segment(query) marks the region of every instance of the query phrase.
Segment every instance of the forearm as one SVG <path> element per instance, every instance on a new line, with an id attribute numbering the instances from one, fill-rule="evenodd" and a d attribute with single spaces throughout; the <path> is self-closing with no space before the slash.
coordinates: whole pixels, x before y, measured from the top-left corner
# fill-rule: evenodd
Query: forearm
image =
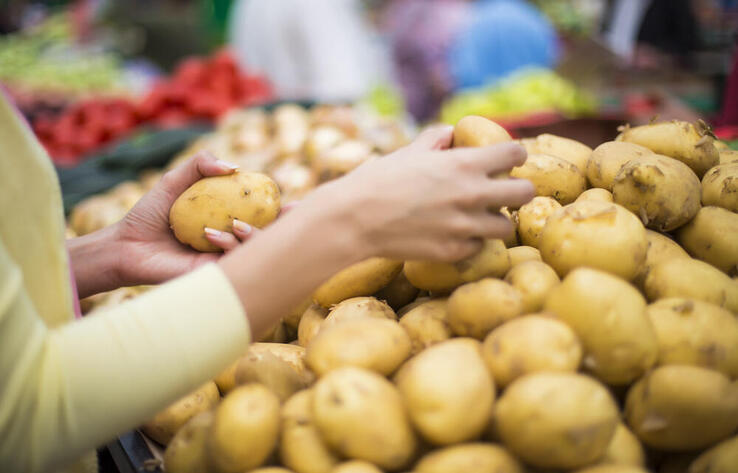
<path id="1" fill-rule="evenodd" d="M 119 266 L 120 260 L 120 246 L 116 236 L 117 226 L 113 225 L 87 235 L 67 240 L 67 247 L 70 257 L 70 263 L 80 298 L 121 287 Z"/>

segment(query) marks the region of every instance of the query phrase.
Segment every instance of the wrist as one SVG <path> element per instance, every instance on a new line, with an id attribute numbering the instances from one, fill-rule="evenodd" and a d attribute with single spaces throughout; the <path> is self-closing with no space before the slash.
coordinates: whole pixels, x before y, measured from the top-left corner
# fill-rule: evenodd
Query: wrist
<path id="1" fill-rule="evenodd" d="M 67 240 L 67 248 L 69 253 L 70 263 L 77 287 L 79 297 L 84 298 L 94 294 L 118 288 L 125 284 L 122 278 L 120 259 L 120 246 L 118 236 L 118 225 L 116 224 L 84 236 Z"/>

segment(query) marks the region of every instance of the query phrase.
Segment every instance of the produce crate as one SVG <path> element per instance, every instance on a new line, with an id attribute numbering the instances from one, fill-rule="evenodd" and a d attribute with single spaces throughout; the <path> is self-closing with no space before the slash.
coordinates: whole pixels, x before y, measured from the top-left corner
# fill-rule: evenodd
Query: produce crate
<path id="1" fill-rule="evenodd" d="M 122 435 L 106 446 L 116 467 L 120 473 L 163 473 L 161 466 L 161 451 L 148 439 L 143 434 L 135 430 Z"/>

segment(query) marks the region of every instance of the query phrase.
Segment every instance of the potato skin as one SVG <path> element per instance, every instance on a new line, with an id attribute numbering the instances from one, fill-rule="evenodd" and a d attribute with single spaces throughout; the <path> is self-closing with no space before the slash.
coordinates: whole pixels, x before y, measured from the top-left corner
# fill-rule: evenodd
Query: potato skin
<path id="1" fill-rule="evenodd" d="M 672 297 L 685 297 L 704 301 L 727 309 L 738 315 L 738 281 L 732 279 L 716 268 L 709 264 L 698 260 L 683 258 L 664 260 L 653 266 L 644 283 L 644 291 L 649 301 Z"/>
<path id="2" fill-rule="evenodd" d="M 415 300 L 419 293 L 419 289 L 412 285 L 408 280 L 403 271 L 400 271 L 396 277 L 386 286 L 373 295 L 380 301 L 385 301 L 392 309 L 396 311 L 400 309 Z"/>
<path id="3" fill-rule="evenodd" d="M 633 385 L 627 395 L 625 409 L 625 419 L 636 435 L 648 446 L 669 451 L 687 451 L 703 448 L 728 437 L 738 426 L 738 385 L 731 385 L 730 380 L 719 372 L 700 367 L 683 365 L 670 365 L 657 368 Z"/>
<path id="4" fill-rule="evenodd" d="M 347 366 L 355 366 L 371 370 L 383 375 L 391 375 L 411 354 L 411 340 L 405 330 L 394 320 L 363 317 L 326 327 L 307 346 L 306 357 L 307 364 L 318 376 L 322 376 L 332 370 Z"/>
<path id="5" fill-rule="evenodd" d="M 733 163 L 721 164 L 710 169 L 702 178 L 702 203 L 706 206 L 716 206 L 724 208 L 733 212 L 738 212 L 738 161 Z"/>
<path id="6" fill-rule="evenodd" d="M 636 144 L 620 141 L 610 141 L 602 144 L 595 148 L 587 161 L 586 172 L 587 178 L 591 186 L 610 191 L 614 180 L 621 168 L 631 160 L 645 155 L 652 154 L 652 150 Z"/>
<path id="7" fill-rule="evenodd" d="M 342 270 L 320 286 L 313 295 L 314 301 L 324 307 L 330 307 L 347 299 L 360 296 L 370 296 L 391 282 L 402 269 L 403 262 L 384 258 L 375 257 L 360 262 Z"/>
<path id="8" fill-rule="evenodd" d="M 508 256 L 509 254 L 511 268 L 521 263 L 528 261 L 542 261 L 540 251 L 536 248 L 529 246 L 516 246 L 508 249 Z"/>
<path id="9" fill-rule="evenodd" d="M 489 146 L 498 143 L 512 141 L 511 137 L 505 129 L 493 121 L 480 116 L 469 115 L 458 121 L 454 128 L 452 147 L 480 147 Z"/>
<path id="10" fill-rule="evenodd" d="M 701 454 L 689 467 L 688 473 L 730 473 L 734 472 L 738 463 L 738 436 L 735 436 L 723 441 Z"/>
<path id="11" fill-rule="evenodd" d="M 234 377 L 236 385 L 243 385 L 251 383 L 258 383 L 266 387 L 279 398 L 280 402 L 284 402 L 296 392 L 307 387 L 314 379 L 314 375 L 307 370 L 298 371 L 292 364 L 267 351 L 263 353 L 257 353 L 249 352 L 239 360 Z"/>
<path id="12" fill-rule="evenodd" d="M 492 410 L 495 394 L 494 384 L 482 360 L 479 341 L 467 338 L 459 338 L 439 343 L 425 350 L 404 364 L 395 377 L 396 385 L 404 401 L 413 424 L 425 440 L 435 445 L 449 445 L 478 438 L 488 423 Z"/>
<path id="13" fill-rule="evenodd" d="M 664 122 L 634 127 L 626 127 L 616 140 L 634 143 L 645 147 L 657 154 L 668 156 L 682 162 L 694 171 L 698 176 L 702 176 L 705 172 L 719 162 L 719 154 L 714 145 L 714 141 L 707 132 L 703 123 L 698 122 L 696 126 L 687 122 L 674 120 L 670 122 Z"/>
<path id="14" fill-rule="evenodd" d="M 496 445 L 485 443 L 466 443 L 447 447 L 433 451 L 419 460 L 414 469 L 414 473 L 523 473 L 524 469 L 515 458 L 504 449 Z"/>
<path id="15" fill-rule="evenodd" d="M 719 151 L 720 159 L 719 164 L 735 163 L 738 162 L 738 150 L 728 149 L 723 150 Z"/>
<path id="16" fill-rule="evenodd" d="M 644 467 L 646 460 L 644 449 L 637 437 L 623 424 L 619 422 L 612 439 L 604 454 L 597 463 L 604 464 L 629 465 L 633 466 Z"/>
<path id="17" fill-rule="evenodd" d="M 670 238 L 665 235 L 655 231 L 647 229 L 646 234 L 648 245 L 645 262 L 641 267 L 633 281 L 638 287 L 643 288 L 647 276 L 654 265 L 666 260 L 678 258 L 690 258 L 689 254 L 680 246 Z"/>
<path id="18" fill-rule="evenodd" d="M 381 375 L 359 368 L 349 367 L 335 370 L 318 380 L 314 387 L 313 413 L 316 425 L 326 443 L 343 456 L 355 459 L 368 461 L 384 469 L 393 470 L 403 468 L 412 460 L 416 447 L 416 440 L 400 395 L 394 386 Z"/>
<path id="19" fill-rule="evenodd" d="M 719 207 L 702 207 L 693 220 L 679 230 L 678 239 L 682 245 L 691 255 L 712 265 L 729 275 L 738 275 L 738 214 Z"/>
<path id="20" fill-rule="evenodd" d="M 332 308 L 322 324 L 321 329 L 336 325 L 347 321 L 366 317 L 383 319 L 396 320 L 397 317 L 394 311 L 384 302 L 380 301 L 373 297 L 356 297 L 343 301 Z"/>
<path id="21" fill-rule="evenodd" d="M 523 304 L 521 295 L 513 286 L 501 280 L 490 278 L 486 278 L 476 282 L 465 284 L 454 291 L 448 300 L 448 322 L 451 329 L 457 336 L 469 336 L 482 340 L 492 329 L 513 318 L 523 313 Z"/>
<path id="22" fill-rule="evenodd" d="M 701 185 L 699 179 L 685 164 L 665 156 L 653 154 L 631 160 L 623 167 L 614 180 L 612 191 L 615 202 L 639 216 L 645 226 L 660 231 L 667 232 L 682 226 L 694 217 L 700 208 Z"/>
<path id="23" fill-rule="evenodd" d="M 682 364 L 700 366 L 718 371 L 732 378 L 738 378 L 738 319 L 728 310 L 702 301 L 682 298 L 670 298 L 656 301 L 648 306 L 647 313 L 655 329 L 659 346 L 659 354 L 658 365 Z"/>
<path id="24" fill-rule="evenodd" d="M 611 464 L 605 464 L 603 465 L 599 465 L 577 470 L 571 473 L 648 473 L 650 472 L 641 466 L 635 465 Z"/>
<path id="25" fill-rule="evenodd" d="M 482 348 L 482 353 L 486 366 L 492 375 L 496 385 L 505 387 L 518 378 L 530 373 L 542 371 L 553 371 L 576 372 L 582 360 L 582 347 L 574 331 L 562 322 L 552 318 L 536 315 L 527 315 L 512 320 L 495 329 L 485 338 Z"/>
<path id="26" fill-rule="evenodd" d="M 402 316 L 399 322 L 400 326 L 408 333 L 411 341 L 411 354 L 415 355 L 427 348 L 435 344 L 451 338 L 452 333 L 447 320 L 447 299 L 436 299 L 427 301 L 420 304 L 410 310 Z"/>
<path id="27" fill-rule="evenodd" d="M 298 327 L 298 344 L 303 347 L 306 347 L 312 339 L 319 332 L 321 325 L 329 313 L 328 309 L 324 308 L 317 304 L 312 304 L 301 317 Z"/>
<path id="28" fill-rule="evenodd" d="M 541 234 L 539 248 L 544 261 L 556 270 L 559 276 L 563 277 L 576 267 L 585 266 L 602 270 L 628 280 L 633 279 L 645 261 L 648 244 L 645 229 L 638 218 L 619 205 L 596 201 L 580 201 L 562 208 L 549 217 Z"/>
<path id="29" fill-rule="evenodd" d="M 549 216 L 553 214 L 563 207 L 556 200 L 551 197 L 546 197 L 538 196 L 522 206 L 517 212 L 518 224 L 518 233 L 522 243 L 535 248 L 539 248 L 540 244 L 540 236 Z"/>
<path id="30" fill-rule="evenodd" d="M 338 465 L 329 472 L 331 473 L 383 473 L 380 469 L 371 463 L 365 461 L 357 460 L 352 460 L 354 461 L 345 462 Z"/>
<path id="31" fill-rule="evenodd" d="M 220 395 L 217 387 L 214 382 L 210 381 L 201 386 L 197 389 L 172 404 L 162 411 L 158 413 L 149 421 L 142 426 L 142 431 L 148 436 L 165 447 L 172 439 L 178 430 L 192 418 L 202 412 L 207 411 L 215 407 L 220 400 Z"/>
<path id="32" fill-rule="evenodd" d="M 590 147 L 578 141 L 571 139 L 551 134 L 545 133 L 536 137 L 533 146 L 536 154 L 544 154 L 557 157 L 573 164 L 583 173 L 585 174 L 588 160 L 593 151 Z"/>
<path id="33" fill-rule="evenodd" d="M 656 335 L 650 320 L 646 314 L 646 302 L 639 292 L 625 281 L 603 272 L 587 268 L 579 268 L 570 273 L 563 282 L 552 290 L 544 306 L 546 311 L 554 314 L 573 329 L 582 343 L 585 352 L 584 367 L 608 384 L 615 385 L 628 384 L 642 375 L 655 364 L 658 354 Z"/>
<path id="34" fill-rule="evenodd" d="M 329 470 L 339 462 L 338 458 L 332 453 L 321 437 L 315 425 L 312 410 L 312 406 L 314 394 L 312 388 L 295 393 L 284 405 L 281 412 L 281 433 L 279 450 L 282 463 L 297 473 L 323 473 Z"/>
<path id="35" fill-rule="evenodd" d="M 586 190 L 586 179 L 582 171 L 569 161 L 553 156 L 542 154 L 529 154 L 526 163 L 521 166 L 513 168 L 510 173 L 512 177 L 530 180 L 534 184 L 537 196 L 550 196 L 563 205 L 573 202 L 580 194 Z"/>
<path id="36" fill-rule="evenodd" d="M 537 467 L 550 468 L 577 468 L 591 463 L 602 456 L 613 436 L 618 422 L 618 408 L 607 389 L 591 378 L 578 374 L 568 373 L 543 372 L 526 375 L 513 382 L 505 391 L 496 406 L 495 415 L 496 426 L 504 445 L 525 462 Z"/>
<path id="37" fill-rule="evenodd" d="M 207 227 L 222 231 L 231 231 L 233 219 L 237 219 L 261 229 L 277 218 L 280 208 L 280 195 L 278 187 L 272 179 L 262 173 L 238 172 L 229 175 L 210 177 L 199 180 L 180 195 L 170 209 L 169 218 L 170 224 L 176 238 L 181 242 L 203 252 L 217 252 L 222 250 L 205 239 L 204 228 Z"/>
<path id="38" fill-rule="evenodd" d="M 211 469 L 207 451 L 206 440 L 209 436 L 214 417 L 213 411 L 204 411 L 192 418 L 183 426 L 177 432 L 166 448 L 163 460 L 167 473 L 201 473 Z"/>
<path id="39" fill-rule="evenodd" d="M 527 314 L 537 312 L 542 308 L 546 297 L 552 288 L 559 284 L 560 280 L 554 269 L 541 261 L 526 261 L 514 267 L 509 271 L 504 280 L 518 290 L 521 296 L 523 305 L 522 312 Z"/>
<path id="40" fill-rule="evenodd" d="M 576 198 L 575 202 L 586 200 L 594 200 L 612 203 L 615 201 L 611 192 L 605 189 L 597 188 L 593 188 L 585 191 Z"/>

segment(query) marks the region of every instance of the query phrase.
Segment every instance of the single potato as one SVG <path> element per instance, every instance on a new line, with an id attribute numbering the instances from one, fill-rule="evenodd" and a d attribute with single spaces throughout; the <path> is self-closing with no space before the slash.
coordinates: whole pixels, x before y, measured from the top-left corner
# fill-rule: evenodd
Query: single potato
<path id="1" fill-rule="evenodd" d="M 577 372 L 582 359 L 582 347 L 574 331 L 562 322 L 552 318 L 536 315 L 526 315 L 512 320 L 493 330 L 486 338 L 483 344 L 482 352 L 485 363 L 497 386 L 504 388 L 518 378 L 529 373 L 545 371 Z"/>
<path id="2" fill-rule="evenodd" d="M 488 146 L 499 143 L 512 141 L 511 137 L 505 129 L 493 121 L 481 116 L 470 115 L 465 117 L 458 121 L 454 128 L 452 147 L 481 147 Z"/>
<path id="3" fill-rule="evenodd" d="M 654 266 L 663 261 L 678 258 L 690 258 L 689 254 L 678 244 L 668 236 L 652 230 L 647 229 L 646 234 L 648 246 L 645 263 L 643 264 L 633 280 L 634 284 L 640 288 L 644 287 L 646 277 Z"/>
<path id="4" fill-rule="evenodd" d="M 497 430 L 505 446 L 525 462 L 537 467 L 568 469 L 580 467 L 594 462 L 604 454 L 615 432 L 619 415 L 617 405 L 606 388 L 591 378 L 580 374 L 568 373 L 543 372 L 526 375 L 513 382 L 505 391 L 497 404 L 495 418 Z"/>
<path id="5" fill-rule="evenodd" d="M 281 432 L 279 449 L 280 458 L 283 464 L 298 473 L 324 473 L 331 470 L 339 461 L 338 457 L 330 450 L 323 440 L 315 424 L 312 409 L 314 394 L 313 389 L 306 389 L 295 394 L 284 404 L 281 413 Z"/>
<path id="6" fill-rule="evenodd" d="M 324 307 L 330 307 L 347 299 L 359 296 L 370 296 L 390 283 L 402 269 L 403 263 L 399 261 L 382 258 L 371 258 L 351 266 L 341 271 L 320 286 L 313 295 L 314 301 Z"/>
<path id="7" fill-rule="evenodd" d="M 582 143 L 575 140 L 547 133 L 536 137 L 532 147 L 535 151 L 532 153 L 551 155 L 569 162 L 575 165 L 582 173 L 586 172 L 587 163 L 593 151 L 591 148 Z"/>
<path id="8" fill-rule="evenodd" d="M 235 381 L 237 386 L 253 383 L 258 383 L 266 387 L 279 398 L 280 402 L 284 402 L 297 391 L 307 388 L 315 377 L 307 370 L 298 371 L 292 364 L 267 351 L 260 353 L 250 352 L 239 360 L 235 374 Z"/>
<path id="9" fill-rule="evenodd" d="M 703 176 L 702 183 L 702 204 L 706 206 L 716 206 L 724 208 L 733 212 L 738 212 L 738 161 L 733 163 L 721 164 L 712 168 Z"/>
<path id="10" fill-rule="evenodd" d="M 518 232 L 521 242 L 525 245 L 536 248 L 540 247 L 540 237 L 544 227 L 549 217 L 563 207 L 556 200 L 550 197 L 534 197 L 531 201 L 521 207 L 517 212 L 518 226 Z"/>
<path id="11" fill-rule="evenodd" d="M 206 445 L 214 419 L 214 411 L 204 411 L 190 419 L 186 424 L 179 429 L 165 450 L 163 460 L 166 473 L 201 473 L 211 470 Z"/>
<path id="12" fill-rule="evenodd" d="M 563 205 L 573 202 L 580 194 L 586 190 L 587 185 L 584 173 L 577 166 L 566 160 L 546 154 L 529 154 L 525 163 L 521 166 L 513 168 L 510 173 L 512 177 L 529 180 L 534 184 L 537 196 L 547 196 L 552 197 Z"/>
<path id="13" fill-rule="evenodd" d="M 592 188 L 582 193 L 575 201 L 576 202 L 586 200 L 594 200 L 612 203 L 615 201 L 611 192 L 605 189 L 597 188 Z"/>
<path id="14" fill-rule="evenodd" d="M 419 289 L 412 285 L 408 280 L 403 271 L 400 271 L 396 277 L 386 286 L 373 295 L 375 298 L 381 301 L 385 301 L 395 312 L 415 300 L 419 293 Z"/>
<path id="15" fill-rule="evenodd" d="M 502 447 L 486 443 L 468 443 L 446 447 L 430 452 L 418 461 L 414 469 L 414 473 L 521 473 L 525 471 L 521 464 Z"/>
<path id="16" fill-rule="evenodd" d="M 689 467 L 688 473 L 731 473 L 735 472 L 738 465 L 738 434 L 720 443 L 701 454 Z"/>
<path id="17" fill-rule="evenodd" d="M 447 299 L 436 299 L 423 302 L 414 307 L 402 316 L 399 322 L 400 326 L 406 331 L 411 341 L 411 354 L 415 355 L 431 346 L 451 338 L 452 333 L 447 320 Z"/>
<path id="18" fill-rule="evenodd" d="M 365 461 L 357 460 L 353 460 L 338 465 L 329 472 L 332 473 L 384 473 L 379 468 L 371 463 Z"/>
<path id="19" fill-rule="evenodd" d="M 719 152 L 720 157 L 719 164 L 735 163 L 738 162 L 738 150 L 726 149 Z"/>
<path id="20" fill-rule="evenodd" d="M 469 336 L 481 340 L 494 328 L 511 319 L 523 313 L 523 302 L 521 294 L 511 285 L 501 280 L 490 278 L 486 278 L 476 282 L 465 284 L 454 291 L 448 300 L 447 310 L 448 314 L 447 319 L 452 332 L 459 336 Z"/>
<path id="21" fill-rule="evenodd" d="M 719 207 L 710 206 L 702 208 L 691 222 L 681 228 L 678 233 L 678 240 L 691 255 L 712 265 L 729 275 L 738 275 L 738 214 Z"/>
<path id="22" fill-rule="evenodd" d="M 300 321 L 302 316 L 313 303 L 309 297 L 298 306 L 291 310 L 283 319 L 284 324 L 293 332 L 291 333 L 296 333 L 299 328 Z"/>
<path id="23" fill-rule="evenodd" d="M 238 171 L 230 175 L 203 178 L 192 185 L 179 196 L 170 209 L 169 222 L 176 238 L 181 242 L 190 246 L 199 251 L 210 252 L 223 251 L 205 238 L 204 230 L 206 227 L 221 231 L 231 232 L 233 219 L 238 219 L 257 228 L 263 228 L 277 218 L 280 210 L 280 194 L 277 184 L 265 174 Z"/>
<path id="24" fill-rule="evenodd" d="M 517 246 L 508 249 L 508 256 L 509 254 L 511 268 L 521 263 L 528 261 L 542 261 L 540 251 L 536 248 L 529 246 Z"/>
<path id="25" fill-rule="evenodd" d="M 562 282 L 551 291 L 544 307 L 547 312 L 551 312 L 574 330 L 583 345 L 584 351 L 583 366 L 604 382 L 613 385 L 625 385 L 639 378 L 657 362 L 658 344 L 654 329 L 646 313 L 646 301 L 636 289 L 624 281 L 607 273 L 587 268 L 579 268 L 570 273 Z"/>
<path id="26" fill-rule="evenodd" d="M 142 426 L 142 431 L 148 436 L 160 444 L 166 446 L 172 439 L 178 430 L 193 417 L 202 412 L 210 410 L 216 406 L 220 400 L 220 395 L 217 387 L 214 382 L 210 381 L 201 386 L 196 390 L 177 401 L 162 411 L 158 413 L 149 421 Z"/>
<path id="27" fill-rule="evenodd" d="M 599 146 L 593 151 L 588 160 L 586 170 L 587 178 L 591 186 L 605 190 L 611 191 L 614 180 L 622 167 L 630 161 L 645 155 L 653 154 L 651 150 L 637 144 L 620 141 L 605 142 Z"/>
<path id="28" fill-rule="evenodd" d="M 301 318 L 298 328 L 298 344 L 303 347 L 306 347 L 319 331 L 323 322 L 329 313 L 329 310 L 317 304 L 313 304 L 305 311 Z"/>
<path id="29" fill-rule="evenodd" d="M 538 312 L 543 306 L 545 300 L 551 289 L 560 283 L 560 279 L 554 270 L 549 266 L 541 261 L 534 260 L 521 263 L 511 269 L 506 276 L 504 280 L 518 291 L 522 299 L 522 313 L 531 313 Z"/>
<path id="30" fill-rule="evenodd" d="M 332 308 L 321 326 L 321 329 L 340 324 L 346 321 L 362 318 L 375 318 L 392 320 L 396 320 L 397 316 L 393 310 L 385 302 L 380 301 L 373 297 L 355 297 L 344 301 L 336 305 Z"/>
<path id="31" fill-rule="evenodd" d="M 641 467 L 645 467 L 646 458 L 644 450 L 642 445 L 636 436 L 623 424 L 619 423 L 616 429 L 613 437 L 604 454 L 597 463 L 604 464 L 628 465 Z"/>
<path id="32" fill-rule="evenodd" d="M 730 380 L 719 372 L 700 367 L 683 365 L 670 365 L 657 368 L 633 385 L 627 395 L 624 415 L 628 424 L 642 441 L 650 447 L 671 451 L 686 451 L 704 448 L 728 437 L 738 428 L 738 385 L 730 383 Z"/>

